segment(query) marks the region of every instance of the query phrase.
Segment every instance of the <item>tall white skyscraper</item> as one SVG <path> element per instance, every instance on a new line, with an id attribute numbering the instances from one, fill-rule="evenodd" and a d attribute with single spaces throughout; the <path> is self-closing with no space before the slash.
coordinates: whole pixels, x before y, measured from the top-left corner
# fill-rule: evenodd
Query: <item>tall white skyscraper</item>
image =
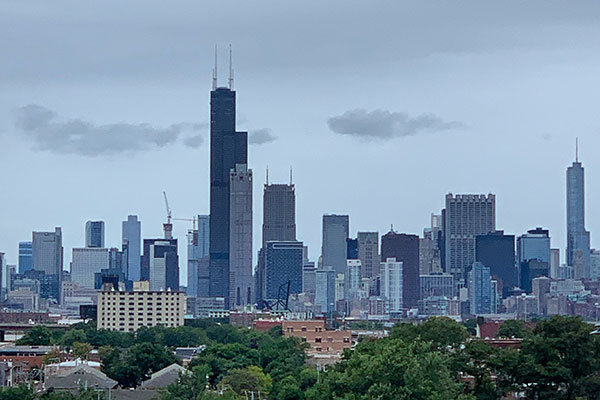
<path id="1" fill-rule="evenodd" d="M 127 279 L 133 281 L 139 281 L 141 277 L 141 223 L 136 215 L 129 215 L 126 221 L 122 221 L 122 237 L 123 249 L 125 256 L 126 265 L 124 267 Z"/>
<path id="2" fill-rule="evenodd" d="M 399 261 L 396 261 L 396 258 L 387 258 L 385 262 L 381 262 L 381 294 L 386 300 L 386 312 L 390 313 L 401 312 L 403 307 L 403 262 Z"/>

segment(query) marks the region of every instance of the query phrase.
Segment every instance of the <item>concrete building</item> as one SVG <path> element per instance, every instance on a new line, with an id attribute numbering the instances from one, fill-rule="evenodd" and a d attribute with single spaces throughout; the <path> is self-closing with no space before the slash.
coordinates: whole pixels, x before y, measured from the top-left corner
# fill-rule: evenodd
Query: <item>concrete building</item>
<path id="1" fill-rule="evenodd" d="M 454 287 L 453 276 L 452 274 L 438 273 L 433 273 L 435 274 L 420 275 L 420 298 L 423 299 L 434 296 L 439 297 L 446 297 L 450 299 L 454 297 Z"/>
<path id="2" fill-rule="evenodd" d="M 95 285 L 95 273 L 100 273 L 102 269 L 109 269 L 109 249 L 103 248 L 85 247 L 87 248 L 76 248 L 72 249 L 71 280 L 82 287 L 94 289 Z"/>
<path id="3" fill-rule="evenodd" d="M 404 277 L 402 261 L 398 261 L 392 257 L 387 259 L 383 262 L 381 262 L 381 294 L 386 300 L 386 313 L 400 313 L 405 306 L 403 302 L 404 300 L 404 292 L 403 294 L 404 284 L 403 279 Z"/>
<path id="4" fill-rule="evenodd" d="M 135 291 L 102 291 L 98 293 L 98 308 L 97 325 L 98 329 L 116 330 L 125 332 L 134 331 L 142 327 L 162 326 L 169 327 L 176 327 L 184 325 L 185 310 L 186 302 L 184 293 L 176 291 L 142 291 L 133 289 Z"/>
<path id="5" fill-rule="evenodd" d="M 139 281 L 141 278 L 141 223 L 136 215 L 129 215 L 126 221 L 122 221 L 122 238 L 123 250 L 126 250 L 126 259 L 124 269 L 127 279 L 131 281 Z"/>
<path id="6" fill-rule="evenodd" d="M 379 275 L 381 259 L 379 253 L 379 232 L 359 232 L 357 233 L 359 260 L 361 261 L 362 271 L 362 276 L 368 278 Z"/>
<path id="7" fill-rule="evenodd" d="M 464 284 L 467 270 L 475 261 L 475 240 L 478 235 L 484 235 L 495 230 L 495 194 L 460 194 L 455 196 L 450 193 L 446 195 L 446 202 L 444 216 L 443 227 L 445 262 L 444 261 L 445 272 L 453 274 L 457 288 Z"/>
<path id="8" fill-rule="evenodd" d="M 33 269 L 33 247 L 32 242 L 19 242 L 19 258 L 18 269 L 19 273 L 23 274 L 25 272 Z"/>
<path id="9" fill-rule="evenodd" d="M 559 279 L 560 257 L 560 249 L 554 248 L 556 249 L 551 249 L 550 258 L 550 278 L 555 279 Z"/>
<path id="10" fill-rule="evenodd" d="M 90 248 L 105 248 L 105 226 L 104 221 L 87 221 L 85 227 L 85 247 Z"/>
<path id="11" fill-rule="evenodd" d="M 345 298 L 349 299 L 354 295 L 361 289 L 362 277 L 362 265 L 360 260 L 356 260 L 349 259 L 347 262 L 347 267 L 346 272 L 344 275 L 346 280 L 345 285 L 345 292 L 346 290 Z"/>
<path id="12" fill-rule="evenodd" d="M 566 200 L 567 214 L 567 249 L 566 260 L 567 264 L 574 267 L 575 279 L 589 278 L 590 274 L 590 234 L 585 227 L 585 192 L 584 169 L 578 159 L 577 153 L 575 162 L 567 169 L 566 178 L 566 192 L 567 196 Z"/>
<path id="13" fill-rule="evenodd" d="M 320 355 L 330 355 L 336 357 L 336 361 L 340 358 L 345 349 L 350 349 L 352 346 L 352 332 L 341 330 L 326 330 L 325 320 L 305 320 L 301 321 L 287 320 L 282 321 L 282 330 L 285 337 L 295 337 L 299 338 L 301 342 L 308 344 L 307 355 L 313 357 Z"/>
<path id="14" fill-rule="evenodd" d="M 150 282 L 150 290 L 155 291 L 171 290 L 175 291 L 179 291 L 179 269 L 177 247 L 177 239 L 144 239 L 144 253 L 142 259 L 142 279 Z"/>
<path id="15" fill-rule="evenodd" d="M 349 237 L 349 215 L 323 215 L 322 258 L 323 266 L 332 266 L 337 273 L 343 274 L 346 268 L 347 252 L 347 240 Z"/>
<path id="16" fill-rule="evenodd" d="M 238 308 L 248 304 L 254 304 L 254 293 L 252 249 L 252 170 L 247 168 L 246 164 L 236 164 L 230 173 L 230 180 L 229 185 L 230 189 L 229 242 L 229 291 L 228 296 L 230 309 Z"/>
<path id="17" fill-rule="evenodd" d="M 316 273 L 317 269 L 314 262 L 308 262 L 305 260 L 303 267 L 302 288 L 302 292 L 314 298 L 316 291 Z"/>
<path id="18" fill-rule="evenodd" d="M 47 293 L 48 298 L 52 298 L 60 303 L 60 288 L 62 276 L 63 262 L 62 231 L 60 227 L 56 227 L 54 232 L 33 232 L 32 237 L 33 270 L 43 272 L 48 280 L 51 280 L 55 283 L 50 285 L 50 289 Z M 44 297 L 44 292 L 41 296 Z"/>
<path id="19" fill-rule="evenodd" d="M 599 279 L 600 277 L 600 251 L 594 249 L 594 250 L 591 251 L 590 260 L 590 278 L 595 279 Z"/>
<path id="20" fill-rule="evenodd" d="M 402 271 L 403 275 L 402 280 L 403 285 L 402 292 L 403 297 L 402 306 L 405 308 L 417 308 L 420 294 L 419 273 L 419 239 L 418 235 L 399 234 L 391 230 L 387 234 L 383 235 L 381 241 L 381 251 L 382 263 L 387 260 L 393 258 L 402 263 Z"/>
<path id="21" fill-rule="evenodd" d="M 267 242 L 272 241 L 296 241 L 295 195 L 295 185 L 290 180 L 290 184 L 269 184 L 268 180 L 264 186 L 263 201 L 262 248 L 266 247 Z"/>

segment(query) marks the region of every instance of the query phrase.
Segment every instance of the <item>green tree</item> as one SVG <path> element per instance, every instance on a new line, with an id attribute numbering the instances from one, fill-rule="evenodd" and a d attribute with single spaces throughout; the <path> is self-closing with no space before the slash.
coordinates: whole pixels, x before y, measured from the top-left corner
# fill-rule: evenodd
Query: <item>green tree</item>
<path id="1" fill-rule="evenodd" d="M 447 317 L 433 317 L 419 325 L 404 323 L 395 325 L 391 333 L 391 338 L 400 338 L 408 342 L 415 340 L 419 338 L 425 341 L 431 342 L 436 349 L 441 349 L 456 348 L 462 344 L 470 336 L 467 329 L 462 325 Z"/>
<path id="2" fill-rule="evenodd" d="M 524 321 L 520 320 L 505 320 L 501 325 L 496 335 L 497 338 L 523 338 L 530 334 L 531 334 L 531 329 L 526 325 Z"/>
<path id="3" fill-rule="evenodd" d="M 19 386 L 11 387 L 0 387 L 0 400 L 35 400 L 35 392 L 31 389 L 24 385 Z"/>
<path id="4" fill-rule="evenodd" d="M 240 395 L 244 395 L 248 392 L 260 392 L 264 396 L 268 396 L 272 386 L 272 381 L 270 376 L 265 374 L 259 366 L 250 366 L 242 369 L 235 369 L 228 372 L 226 376 L 222 379 L 221 383 L 226 386 L 231 388 L 235 392 Z"/>
<path id="5" fill-rule="evenodd" d="M 52 334 L 49 329 L 41 325 L 37 325 L 31 329 L 20 339 L 17 342 L 18 345 L 39 345 L 37 346 L 46 345 L 52 345 Z"/>
<path id="6" fill-rule="evenodd" d="M 84 330 L 80 329 L 71 329 L 64 333 L 59 342 L 61 345 L 66 347 L 71 348 L 75 342 L 87 342 L 87 336 Z"/>
<path id="7" fill-rule="evenodd" d="M 204 366 L 195 366 L 190 373 L 181 374 L 177 382 L 168 386 L 166 391 L 162 392 L 160 396 L 161 400 L 196 400 L 205 390 L 208 382 L 207 378 L 209 371 L 209 367 L 204 365 Z"/>
<path id="8" fill-rule="evenodd" d="M 80 358 L 84 360 L 88 360 L 88 356 L 92 349 L 92 347 L 89 343 L 81 342 L 75 342 L 72 346 L 72 353 L 75 357 Z"/>

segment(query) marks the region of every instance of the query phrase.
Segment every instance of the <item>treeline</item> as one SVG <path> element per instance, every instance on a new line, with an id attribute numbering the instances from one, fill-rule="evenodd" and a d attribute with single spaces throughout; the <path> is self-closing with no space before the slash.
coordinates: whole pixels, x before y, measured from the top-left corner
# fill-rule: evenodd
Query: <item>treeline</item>
<path id="1" fill-rule="evenodd" d="M 521 338 L 520 346 L 515 348 L 500 348 L 473 337 L 466 327 L 447 318 L 433 318 L 419 325 L 405 323 L 394 326 L 389 337 L 382 339 L 364 339 L 354 350 L 346 352 L 339 363 L 321 372 L 306 364 L 303 343 L 283 336 L 279 327 L 265 332 L 197 320 L 196 325 L 177 328 L 146 328 L 133 333 L 99 331 L 92 325 L 79 325 L 61 335 L 47 332 L 42 328 L 32 329 L 20 342 L 30 344 L 59 344 L 72 349 L 86 345 L 99 348 L 104 372 L 125 387 L 135 387 L 150 374 L 176 361 L 172 351 L 173 347 L 206 345 L 206 349 L 190 363 L 191 373 L 183 376 L 160 395 L 163 400 L 244 399 L 252 393 L 271 400 L 357 400 L 378 399 L 382 400 L 435 399 L 484 400 L 501 399 L 511 393 L 519 393 L 530 399 L 600 399 L 600 339 L 593 332 L 595 328 L 577 317 L 558 317 L 538 322 L 532 329 L 520 321 L 508 321 L 502 325 L 498 336 Z"/>

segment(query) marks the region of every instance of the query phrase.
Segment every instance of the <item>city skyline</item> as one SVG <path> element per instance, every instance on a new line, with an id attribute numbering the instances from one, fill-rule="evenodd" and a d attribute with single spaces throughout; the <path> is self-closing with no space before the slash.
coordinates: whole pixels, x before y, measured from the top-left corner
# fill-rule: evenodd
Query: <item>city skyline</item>
<path id="1" fill-rule="evenodd" d="M 147 123 L 165 127 L 182 120 L 200 124 L 208 122 L 208 95 L 215 40 L 224 56 L 227 42 L 233 43 L 239 96 L 240 128 L 269 143 L 251 145 L 249 162 L 259 186 L 264 182 L 263 172 L 269 164 L 272 182 L 286 182 L 290 164 L 294 166 L 297 197 L 297 237 L 309 246 L 311 260 L 319 256 L 322 214 L 331 213 L 351 215 L 350 234 L 360 231 L 385 232 L 391 222 L 399 232 L 420 234 L 431 213 L 439 213 L 446 193 L 493 193 L 497 195 L 497 228 L 518 236 L 539 225 L 551 230 L 552 247 L 566 248 L 565 168 L 572 163 L 574 136 L 581 136 L 581 158 L 586 170 L 586 229 L 592 233 L 592 247 L 600 224 L 593 207 L 600 193 L 595 184 L 600 164 L 589 155 L 596 144 L 594 133 L 599 123 L 591 110 L 596 98 L 585 89 L 597 83 L 595 45 L 580 30 L 596 30 L 588 18 L 598 6 L 587 2 L 576 11 L 554 6 L 543 10 L 529 6 L 504 10 L 494 9 L 497 20 L 493 33 L 484 33 L 483 45 L 464 38 L 454 43 L 419 42 L 420 48 L 400 40 L 396 53 L 389 46 L 373 45 L 368 62 L 349 59 L 350 50 L 369 51 L 364 45 L 351 49 L 336 35 L 324 47 L 328 52 L 307 49 L 307 60 L 275 58 L 276 51 L 290 47 L 267 37 L 271 55 L 259 50 L 237 33 L 216 29 L 193 46 L 182 44 L 185 49 L 198 49 L 178 64 L 193 66 L 193 72 L 182 66 L 168 75 L 162 70 L 129 65 L 101 88 L 92 82 L 106 72 L 102 63 L 96 70 L 84 58 L 70 59 L 80 70 L 71 83 L 55 67 L 74 72 L 65 61 L 30 63 L 27 69 L 5 71 L 12 81 L 1 80 L 0 113 L 5 121 L 0 128 L 3 142 L 12 150 L 0 160 L 3 172 L 19 168 L 20 174 L 6 174 L 6 185 L 11 191 L 1 212 L 0 251 L 5 252 L 9 265 L 17 262 L 19 241 L 31 241 L 31 231 L 52 231 L 56 225 L 63 227 L 66 269 L 74 247 L 83 247 L 83 225 L 88 219 L 106 221 L 106 247 L 120 247 L 120 224 L 130 213 L 140 216 L 144 237 L 159 237 L 165 217 L 160 191 L 168 191 L 177 217 L 208 213 L 208 130 L 201 131 L 204 141 L 197 149 L 176 144 L 151 151 L 132 151 L 131 158 L 119 152 L 94 156 L 44 147 L 37 137 L 15 126 L 15 113 L 28 104 L 37 104 L 57 114 L 47 127 L 56 128 L 65 119 L 80 119 L 95 126 L 116 123 Z M 391 139 L 365 140 L 340 127 L 340 119 L 398 118 L 397 112 L 413 117 L 431 113 L 446 122 L 463 122 L 451 129 Z M 16 13 L 26 20 L 35 20 L 38 13 L 47 17 L 48 37 L 54 38 L 61 19 L 55 9 L 42 8 L 35 12 L 3 6 L 5 19 Z M 129 183 L 120 196 L 107 198 L 100 189 L 81 181 L 81 173 Z M 551 32 L 534 30 L 532 41 L 512 36 L 509 27 L 522 28 L 522 20 L 555 29 Z M 180 173 L 178 179 L 167 179 L 163 171 L 153 171 L 152 181 L 141 173 L 160 158 Z M 179 239 L 182 283 L 186 275 L 184 237 L 191 224 L 175 223 L 174 236 Z M 402 185 L 376 200 L 376 195 L 389 171 Z M 421 22 L 426 8 L 404 5 L 394 9 Z M 254 233 L 260 232 L 262 198 L 254 195 Z M 420 28 L 406 23 L 393 37 L 419 37 Z M 109 20 L 121 27 L 133 16 L 125 12 L 119 20 L 102 13 L 91 19 Z M 110 58 L 116 55 L 107 41 L 99 41 L 97 49 Z M 16 67 L 26 54 L 12 46 L 9 52 Z M 141 21 L 157 20 L 151 6 L 142 10 Z M 442 33 L 455 26 L 435 17 Z M 124 87 L 144 96 L 144 102 L 123 93 Z M 472 8 L 469 16 L 486 14 L 485 5 Z M 159 24 L 172 29 L 175 21 L 167 15 Z M 130 24 L 134 35 L 146 32 L 141 24 Z M 35 195 L 41 191 L 47 194 L 42 208 Z M 254 234 L 254 258 L 260 245 L 260 235 Z M 334 62 L 333 50 L 340 52 L 344 65 Z M 35 65 L 49 64 L 50 71 L 32 70 Z M 374 13 L 354 4 L 347 10 Z M 463 20 L 466 32 L 479 23 Z M 20 29 L 6 22 L 2 32 Z M 566 104 L 572 104 L 562 116 L 548 110 L 565 110 Z M 357 148 L 366 162 L 356 164 Z M 456 145 L 458 153 L 446 154 L 444 150 Z M 323 21 L 315 21 L 318 32 L 325 30 Z M 298 78 L 298 67 L 307 70 L 306 76 Z M 273 13 L 286 15 L 281 8 L 274 6 Z M 172 76 L 157 84 L 156 76 Z M 369 112 L 345 114 L 358 108 Z M 381 94 L 377 96 L 358 96 L 354 93 Z M 190 21 L 182 20 L 182 27 L 189 29 Z M 294 23 L 290 28 L 297 33 L 300 24 Z M 189 185 L 189 173 L 194 175 L 194 185 Z M 114 104 L 106 104 L 105 98 L 115 98 Z M 407 190 L 419 196 L 404 196 Z M 514 59 L 525 61 L 509 66 Z M 347 193 L 360 187 L 352 197 Z M 492 104 L 480 100 L 494 98 Z M 570 46 L 575 38 L 580 45 Z"/>

